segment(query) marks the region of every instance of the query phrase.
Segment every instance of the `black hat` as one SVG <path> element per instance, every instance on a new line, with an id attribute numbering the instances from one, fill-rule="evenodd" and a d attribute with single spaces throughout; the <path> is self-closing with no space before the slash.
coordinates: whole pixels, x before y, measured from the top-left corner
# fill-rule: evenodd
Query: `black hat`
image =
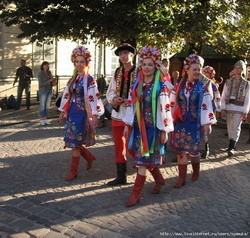
<path id="1" fill-rule="evenodd" d="M 121 44 L 115 51 L 115 53 L 118 57 L 119 56 L 119 52 L 123 50 L 127 50 L 135 55 L 136 53 L 136 49 L 131 45 L 127 43 L 125 43 Z"/>

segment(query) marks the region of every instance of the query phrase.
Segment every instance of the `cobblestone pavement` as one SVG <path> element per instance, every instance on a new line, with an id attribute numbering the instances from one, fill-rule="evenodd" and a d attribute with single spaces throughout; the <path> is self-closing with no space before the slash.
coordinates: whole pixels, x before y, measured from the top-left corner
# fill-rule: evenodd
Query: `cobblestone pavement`
<path id="1" fill-rule="evenodd" d="M 200 179 L 196 182 L 191 182 L 191 164 L 188 168 L 188 180 L 185 186 L 176 190 L 172 186 L 177 177 L 177 168 L 175 163 L 169 161 L 160 168 L 167 182 L 159 195 L 152 194 L 151 190 L 154 185 L 153 178 L 149 175 L 143 190 L 143 198 L 138 205 L 127 209 L 124 204 L 129 197 L 135 176 L 135 171 L 130 160 L 128 166 L 128 185 L 120 187 L 109 187 L 105 185 L 115 174 L 115 166 L 113 162 L 113 148 L 110 128 L 106 127 L 99 129 L 98 144 L 90 149 L 97 157 L 93 168 L 89 171 L 85 171 L 85 161 L 81 161 L 79 174 L 76 180 L 69 182 L 63 180 L 68 171 L 70 162 L 70 150 L 63 150 L 63 129 L 56 119 L 57 115 L 56 110 L 52 109 L 51 119 L 52 125 L 43 127 L 38 124 L 36 104 L 29 112 L 24 109 L 17 111 L 10 110 L 0 112 L 0 214 L 0 237 L 24 238 L 33 237 L 44 237 L 48 238 L 61 237 L 119 237 L 231 237 L 247 237 L 247 233 L 250 229 L 249 210 L 250 184 L 249 186 L 250 146 L 246 144 L 247 136 L 247 130 L 243 129 L 238 148 L 237 155 L 228 159 L 225 150 L 227 143 L 227 139 L 224 135 L 226 130 L 215 126 L 210 140 L 211 154 L 208 160 L 202 160 Z"/>

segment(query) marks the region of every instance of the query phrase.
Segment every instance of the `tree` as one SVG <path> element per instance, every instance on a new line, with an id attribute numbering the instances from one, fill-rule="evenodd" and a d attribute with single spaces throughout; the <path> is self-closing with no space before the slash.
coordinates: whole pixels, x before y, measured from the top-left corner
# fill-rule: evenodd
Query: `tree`
<path id="1" fill-rule="evenodd" d="M 160 31 L 162 24 L 172 24 L 168 19 L 169 12 L 166 8 L 160 9 L 160 1 L 126 0 L 79 0 L 72 1 L 68 0 L 60 1 L 21 0 L 12 1 L 4 0 L 0 5 L 1 12 L 0 16 L 2 20 L 7 26 L 16 25 L 22 30 L 18 37 L 28 37 L 32 42 L 37 41 L 50 41 L 53 37 L 62 38 L 68 38 L 74 40 L 79 40 L 86 41 L 89 37 L 94 38 L 101 42 L 108 40 L 112 43 L 117 43 L 123 41 L 129 41 L 135 45 L 141 33 L 153 34 Z"/>
<path id="2" fill-rule="evenodd" d="M 22 30 L 18 37 L 26 37 L 33 41 L 49 41 L 55 37 L 60 38 L 64 38 L 86 42 L 90 37 L 101 43 L 118 44 L 125 41 L 139 47 L 150 43 L 154 44 L 169 51 L 177 51 L 185 44 L 189 45 L 191 52 L 201 53 L 202 47 L 207 44 L 214 46 L 217 51 L 234 55 L 249 57 L 249 18 L 250 4 L 248 0 L 145 0 L 52 0 L 3 0 L 0 4 L 0 17 L 7 26 L 16 25 Z"/>

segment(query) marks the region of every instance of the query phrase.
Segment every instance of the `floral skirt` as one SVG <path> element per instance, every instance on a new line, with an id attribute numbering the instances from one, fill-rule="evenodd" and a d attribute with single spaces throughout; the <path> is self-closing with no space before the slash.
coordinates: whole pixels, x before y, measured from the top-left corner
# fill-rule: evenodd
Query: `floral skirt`
<path id="1" fill-rule="evenodd" d="M 65 134 L 64 139 L 65 143 L 65 147 L 72 148 L 80 148 L 84 142 L 85 141 L 86 121 L 87 115 L 86 110 L 83 110 L 79 108 L 76 104 L 77 103 L 72 103 L 69 110 L 68 118 L 65 122 L 64 131 L 65 129 Z"/>
<path id="2" fill-rule="evenodd" d="M 154 134 L 155 132 L 156 136 L 155 141 L 154 153 L 150 153 L 149 156 L 144 156 L 142 155 L 141 146 L 141 135 L 138 126 L 135 126 L 132 134 L 133 140 L 132 150 L 133 152 L 134 162 L 135 166 L 139 167 L 140 166 L 145 166 L 149 168 L 153 168 L 159 165 L 163 164 L 165 155 L 165 145 L 160 144 L 160 132 L 158 128 L 148 127 L 146 127 L 147 139 L 148 139 L 149 149 L 153 140 Z"/>
<path id="3" fill-rule="evenodd" d="M 201 151 L 201 130 L 198 126 L 198 121 L 196 120 L 190 119 L 189 115 L 188 114 L 185 120 L 176 122 L 174 126 L 174 130 L 171 134 L 171 146 L 178 152 L 185 152 L 197 154 Z"/>

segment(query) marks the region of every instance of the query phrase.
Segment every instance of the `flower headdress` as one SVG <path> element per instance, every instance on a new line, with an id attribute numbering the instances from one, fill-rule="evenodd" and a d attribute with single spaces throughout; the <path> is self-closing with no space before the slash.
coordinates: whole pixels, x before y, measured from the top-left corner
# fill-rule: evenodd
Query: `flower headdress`
<path id="1" fill-rule="evenodd" d="M 152 46 L 148 46 L 144 47 L 138 52 L 139 56 L 138 62 L 140 67 L 142 65 L 142 61 L 147 58 L 151 58 L 154 62 L 156 64 L 160 64 L 161 62 L 161 53 L 156 47 Z"/>
<path id="2" fill-rule="evenodd" d="M 71 61 L 74 62 L 74 60 L 77 58 L 75 57 L 82 56 L 86 59 L 88 65 L 91 60 L 91 55 L 88 49 L 89 48 L 87 48 L 83 46 L 80 46 L 76 48 L 72 51 L 71 57 Z"/>
<path id="3" fill-rule="evenodd" d="M 205 66 L 202 70 L 203 73 L 206 73 L 213 74 L 211 73 L 215 74 L 215 71 L 213 67 L 209 66 Z"/>
<path id="4" fill-rule="evenodd" d="M 186 70 L 186 72 L 189 68 L 191 64 L 200 64 L 201 66 L 202 67 L 203 67 L 204 61 L 204 59 L 202 57 L 195 54 L 192 54 L 188 56 L 184 61 L 184 70 Z"/>

